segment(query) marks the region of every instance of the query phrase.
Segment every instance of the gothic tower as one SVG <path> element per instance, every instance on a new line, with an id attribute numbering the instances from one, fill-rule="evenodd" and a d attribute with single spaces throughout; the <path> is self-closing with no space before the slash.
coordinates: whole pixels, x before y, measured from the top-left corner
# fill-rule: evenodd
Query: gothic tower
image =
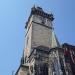
<path id="1" fill-rule="evenodd" d="M 34 7 L 36 6 L 32 7 L 30 16 L 29 17 L 25 27 L 27 32 L 26 31 L 25 39 L 26 37 L 26 42 L 23 54 L 23 56 L 21 60 L 21 65 L 18 72 L 17 71 L 16 75 L 49 75 L 49 67 L 48 69 L 49 62 L 48 64 L 49 60 L 49 55 L 50 49 L 55 47 L 59 46 L 59 43 L 57 39 L 55 33 L 54 35 L 54 30 L 52 22 L 53 22 L 54 18 L 52 13 L 48 13 L 44 12 L 44 10 L 42 8 L 38 7 Z"/>

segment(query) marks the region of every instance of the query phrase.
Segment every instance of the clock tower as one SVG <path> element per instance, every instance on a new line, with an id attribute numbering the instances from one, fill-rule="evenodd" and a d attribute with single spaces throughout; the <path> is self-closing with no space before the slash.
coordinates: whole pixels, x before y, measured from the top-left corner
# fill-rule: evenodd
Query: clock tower
<path id="1" fill-rule="evenodd" d="M 30 15 L 27 22 L 26 21 L 25 29 L 26 27 L 26 32 L 25 39 L 26 37 L 26 42 L 23 54 L 23 57 L 21 59 L 21 64 L 17 72 L 16 71 L 16 75 L 50 75 L 50 70 L 49 65 L 50 61 L 49 63 L 49 57 L 50 49 L 56 47 L 60 46 L 59 45 L 59 43 L 54 33 L 53 23 L 52 25 L 52 23 L 54 19 L 53 14 L 49 13 L 51 14 L 44 12 L 44 10 L 40 7 L 34 7 L 36 6 L 32 7 Z"/>

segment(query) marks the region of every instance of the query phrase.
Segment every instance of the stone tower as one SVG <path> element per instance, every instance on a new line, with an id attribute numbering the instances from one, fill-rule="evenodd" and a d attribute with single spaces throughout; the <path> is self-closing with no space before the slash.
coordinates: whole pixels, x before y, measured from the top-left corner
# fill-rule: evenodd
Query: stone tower
<path id="1" fill-rule="evenodd" d="M 48 75 L 48 63 L 49 57 L 48 58 L 49 49 L 55 47 L 57 47 L 59 45 L 58 40 L 57 40 L 55 35 L 53 31 L 53 26 L 52 22 L 54 19 L 53 14 L 49 13 L 51 14 L 49 14 L 43 11 L 43 9 L 39 7 L 34 7 L 36 6 L 32 7 L 30 17 L 29 15 L 28 22 L 27 22 L 25 27 L 27 31 L 27 32 L 25 36 L 26 38 L 26 43 L 24 55 L 24 60 L 25 58 L 24 62 L 27 63 L 29 63 L 29 71 L 30 75 Z M 46 69 L 47 71 L 45 71 Z"/>
<path id="2" fill-rule="evenodd" d="M 57 39 L 55 33 L 54 35 L 54 30 L 52 22 L 54 19 L 53 15 L 51 12 L 50 14 L 45 12 L 44 11 L 42 8 L 38 7 L 34 7 L 36 6 L 32 7 L 30 16 L 29 17 L 25 27 L 27 31 L 25 36 L 26 40 L 25 48 L 24 49 L 23 56 L 21 60 L 21 64 L 17 72 L 16 71 L 16 75 L 50 75 L 49 72 L 49 65 L 48 67 L 49 63 L 49 55 L 50 49 L 55 47 L 59 46 L 59 43 Z"/>

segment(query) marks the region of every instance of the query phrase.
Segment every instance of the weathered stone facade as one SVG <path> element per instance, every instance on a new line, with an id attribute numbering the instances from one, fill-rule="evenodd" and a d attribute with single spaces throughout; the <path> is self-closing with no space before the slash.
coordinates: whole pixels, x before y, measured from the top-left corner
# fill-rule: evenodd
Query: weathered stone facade
<path id="1" fill-rule="evenodd" d="M 53 27 L 52 22 L 54 19 L 52 14 L 45 13 L 42 8 L 38 7 L 34 7 L 31 9 L 31 13 L 29 17 L 28 22 L 27 22 L 25 27 L 27 30 L 26 37 L 25 35 L 26 39 L 26 45 L 24 49 L 23 57 L 21 59 L 21 64 L 17 71 L 15 75 L 74 75 L 75 73 L 75 54 L 73 53 L 75 53 L 74 49 L 75 51 L 75 47 L 71 45 L 66 44 L 60 45 L 57 39 L 55 33 L 54 35 L 54 31 Z M 67 52 L 65 55 L 65 51 Z M 67 54 L 68 53 L 70 54 Z"/>

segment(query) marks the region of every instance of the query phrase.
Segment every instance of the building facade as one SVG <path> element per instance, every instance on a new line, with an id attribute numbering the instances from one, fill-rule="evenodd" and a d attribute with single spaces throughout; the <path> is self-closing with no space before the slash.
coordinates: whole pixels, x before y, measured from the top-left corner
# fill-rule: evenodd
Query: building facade
<path id="1" fill-rule="evenodd" d="M 16 73 L 14 74 L 17 75 L 74 75 L 75 73 L 75 46 L 70 45 L 65 43 L 66 44 L 60 45 L 56 36 L 54 32 L 53 24 L 52 23 L 54 19 L 53 15 L 52 13 L 48 13 L 44 12 L 42 8 L 38 7 L 34 7 L 36 6 L 32 7 L 30 16 L 29 17 L 25 27 L 27 31 L 25 36 L 26 40 L 26 42 L 22 58 L 21 59 L 21 63 Z"/>

